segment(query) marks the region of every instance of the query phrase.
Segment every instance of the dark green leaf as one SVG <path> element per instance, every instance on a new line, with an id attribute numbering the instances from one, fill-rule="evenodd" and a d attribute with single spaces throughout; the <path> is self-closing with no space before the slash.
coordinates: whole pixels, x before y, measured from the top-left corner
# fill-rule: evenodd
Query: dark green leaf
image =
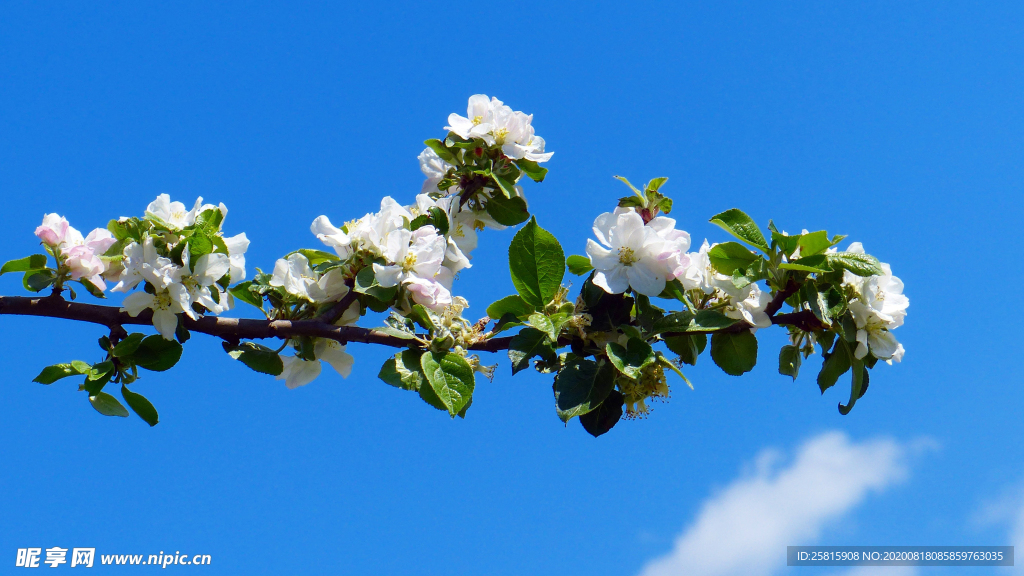
<path id="1" fill-rule="evenodd" d="M 562 248 L 555 237 L 537 225 L 536 219 L 532 218 L 514 237 L 509 248 L 509 265 L 513 283 L 524 300 L 537 308 L 541 308 L 553 299 L 561 284 L 565 269 L 565 258 Z"/>
<path id="2" fill-rule="evenodd" d="M 716 364 L 728 374 L 738 376 L 753 369 L 757 359 L 757 338 L 748 330 L 742 330 L 736 333 L 717 332 L 712 335 L 711 344 L 711 355 Z"/>
<path id="3" fill-rule="evenodd" d="M 488 317 L 495 319 L 500 319 L 506 314 L 512 314 L 517 317 L 527 317 L 535 311 L 535 307 L 529 304 L 518 295 L 512 295 L 503 298 L 491 304 L 486 311 Z"/>
<path id="4" fill-rule="evenodd" d="M 452 152 L 447 149 L 442 141 L 435 139 L 429 139 L 424 142 L 424 144 L 434 151 L 441 159 L 450 164 L 456 164 L 457 162 Z"/>
<path id="5" fill-rule="evenodd" d="M 253 286 L 253 281 L 247 281 L 230 288 L 229 287 L 229 292 L 237 299 L 258 308 L 263 309 L 263 297 L 249 289 Z"/>
<path id="6" fill-rule="evenodd" d="M 695 316 L 689 312 L 676 312 L 669 314 L 655 322 L 651 331 L 656 334 L 675 332 L 713 332 L 734 324 L 739 321 L 729 317 L 715 310 L 699 310 Z"/>
<path id="7" fill-rule="evenodd" d="M 141 418 L 152 427 L 156 425 L 159 421 L 159 415 L 152 403 L 142 395 L 131 391 L 122 384 L 121 392 L 124 399 L 131 409 Z"/>
<path id="8" fill-rule="evenodd" d="M 158 335 L 152 335 L 143 340 L 133 354 L 132 358 L 135 364 L 142 368 L 153 371 L 164 371 L 174 366 L 180 358 L 182 353 L 182 346 L 177 341 L 167 340 Z"/>
<path id="9" fill-rule="evenodd" d="M 245 342 L 235 347 L 225 341 L 223 346 L 228 355 L 235 359 L 240 361 L 254 371 L 265 374 L 276 376 L 283 372 L 283 363 L 278 353 L 273 349 L 251 342 Z"/>
<path id="10" fill-rule="evenodd" d="M 526 201 L 520 197 L 504 198 L 506 197 L 496 195 L 487 201 L 486 208 L 487 213 L 498 223 L 507 226 L 514 226 L 526 221 L 530 216 Z"/>
<path id="11" fill-rule="evenodd" d="M 570 272 L 575 275 L 580 276 L 585 275 L 594 269 L 588 257 L 579 255 L 570 255 L 566 260 L 566 264 Z"/>
<path id="12" fill-rule="evenodd" d="M 131 333 L 122 340 L 113 348 L 112 353 L 113 356 L 120 358 L 129 356 L 135 352 L 145 337 L 145 334 L 139 333 Z"/>
<path id="13" fill-rule="evenodd" d="M 536 182 L 542 182 L 544 179 L 547 172 L 547 169 L 540 166 L 537 162 L 525 159 L 521 159 L 514 161 L 520 170 L 533 180 Z"/>
<path id="14" fill-rule="evenodd" d="M 851 365 L 851 395 L 847 405 L 839 404 L 838 408 L 841 415 L 847 415 L 852 409 L 857 400 L 862 397 L 867 388 L 869 376 L 864 364 L 861 360 L 853 359 Z"/>
<path id="15" fill-rule="evenodd" d="M 779 374 L 786 375 L 793 377 L 794 382 L 797 377 L 801 366 L 802 359 L 800 351 L 797 347 L 790 345 L 785 345 L 780 349 L 779 364 Z"/>
<path id="16" fill-rule="evenodd" d="M 779 268 L 788 270 L 803 271 L 817 273 L 826 273 L 832 271 L 828 263 L 825 255 L 818 254 L 797 259 L 793 261 L 780 264 Z"/>
<path id="17" fill-rule="evenodd" d="M 43 369 L 41 373 L 32 381 L 44 384 L 50 384 L 60 379 L 65 377 L 87 373 L 80 370 L 81 366 L 64 363 L 49 366 Z M 88 365 L 80 362 L 87 367 Z"/>
<path id="18" fill-rule="evenodd" d="M 579 417 L 580 422 L 586 431 L 595 437 L 597 437 L 609 431 L 620 419 L 622 415 L 624 398 L 620 392 L 613 389 L 605 400 L 595 409 Z"/>
<path id="19" fill-rule="evenodd" d="M 844 340 L 840 338 L 836 342 L 831 353 L 827 356 L 819 373 L 817 379 L 818 386 L 822 393 L 835 384 L 839 377 L 850 369 L 852 359 L 848 345 Z"/>
<path id="20" fill-rule="evenodd" d="M 769 250 L 768 244 L 759 228 L 748 215 L 737 209 L 731 209 L 712 217 L 710 222 L 719 226 L 728 232 L 741 240 L 766 252 Z"/>
<path id="21" fill-rule="evenodd" d="M 447 214 L 441 208 L 434 206 L 428 209 L 433 225 L 440 235 L 446 235 L 449 231 L 449 222 Z"/>
<path id="22" fill-rule="evenodd" d="M 432 352 L 421 355 L 421 366 L 430 387 L 453 418 L 468 404 L 474 389 L 475 381 L 473 369 L 464 358 L 453 352 Z"/>
<path id="23" fill-rule="evenodd" d="M 39 292 L 53 284 L 56 278 L 53 271 L 49 269 L 31 270 L 24 273 L 23 280 L 23 286 L 28 290 L 35 292 Z"/>
<path id="24" fill-rule="evenodd" d="M 525 327 L 510 340 L 508 353 L 512 366 L 513 375 L 530 366 L 530 361 L 533 357 L 552 358 L 555 353 L 555 349 L 547 334 L 533 327 Z"/>
<path id="25" fill-rule="evenodd" d="M 97 392 L 89 396 L 89 400 L 94 409 L 98 412 L 106 416 L 111 416 L 128 417 L 129 413 L 125 407 L 115 398 L 109 394 L 102 392 Z"/>
<path id="26" fill-rule="evenodd" d="M 0 275 L 12 272 L 27 272 L 33 270 L 38 270 L 46 268 L 48 259 L 46 255 L 37 254 L 23 258 L 6 262 L 0 269 Z"/>
<path id="27" fill-rule="evenodd" d="M 670 336 L 665 338 L 665 343 L 670 350 L 678 355 L 683 362 L 692 366 L 696 365 L 697 359 L 707 346 L 707 335 L 703 333 L 697 333 L 695 334 L 686 334 L 678 336 Z"/>
<path id="28" fill-rule="evenodd" d="M 397 296 L 398 286 L 387 288 L 382 287 L 378 284 L 373 270 L 371 266 L 367 266 L 361 270 L 356 276 L 354 290 L 358 293 L 366 294 L 383 303 L 389 303 Z"/>
<path id="29" fill-rule="evenodd" d="M 556 377 L 555 384 L 556 411 L 563 422 L 567 422 L 573 417 L 588 413 L 605 400 L 614 388 L 614 380 L 615 370 L 611 364 L 602 359 L 599 363 L 592 360 L 577 358 L 566 364 Z"/>
<path id="30" fill-rule="evenodd" d="M 77 281 L 93 296 L 97 298 L 101 298 L 105 299 L 106 297 L 103 291 L 99 287 L 94 284 L 87 278 L 83 278 Z"/>

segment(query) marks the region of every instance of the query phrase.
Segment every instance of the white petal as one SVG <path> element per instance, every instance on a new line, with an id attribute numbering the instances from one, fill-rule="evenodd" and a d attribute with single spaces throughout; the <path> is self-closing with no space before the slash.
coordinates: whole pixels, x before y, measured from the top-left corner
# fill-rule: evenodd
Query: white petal
<path id="1" fill-rule="evenodd" d="M 607 271 L 597 271 L 594 276 L 593 283 L 611 294 L 620 294 L 626 291 L 630 285 L 629 280 L 624 267 L 617 267 Z"/>
<path id="2" fill-rule="evenodd" d="M 644 261 L 640 261 L 631 266 L 627 267 L 627 274 L 630 286 L 638 293 L 651 297 L 657 297 L 665 288 L 666 281 L 663 270 L 655 263 L 649 263 Z"/>
<path id="3" fill-rule="evenodd" d="M 153 304 L 155 297 L 147 292 L 139 291 L 130 294 L 123 299 L 121 310 L 127 312 L 130 316 L 135 317 L 144 310 L 150 308 Z"/>
<path id="4" fill-rule="evenodd" d="M 354 358 L 344 350 L 346 348 L 335 341 L 327 339 L 321 339 L 317 341 L 314 351 L 317 358 L 330 364 L 343 378 L 347 378 L 351 372 L 354 362 Z"/>
<path id="5" fill-rule="evenodd" d="M 384 266 L 374 263 L 373 268 L 378 284 L 385 288 L 396 286 L 401 282 L 404 276 L 404 271 L 400 266 L 394 265 Z"/>
<path id="6" fill-rule="evenodd" d="M 167 340 L 174 340 L 174 336 L 178 325 L 178 318 L 174 313 L 167 310 L 155 310 L 153 314 L 153 325 L 163 338 Z"/>

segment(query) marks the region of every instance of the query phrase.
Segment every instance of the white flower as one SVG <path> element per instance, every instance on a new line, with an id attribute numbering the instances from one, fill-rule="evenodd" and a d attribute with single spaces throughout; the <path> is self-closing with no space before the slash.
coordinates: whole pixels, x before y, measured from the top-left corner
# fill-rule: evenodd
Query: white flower
<path id="1" fill-rule="evenodd" d="M 446 162 L 438 156 L 434 150 L 430 148 L 426 148 L 418 157 L 420 168 L 426 179 L 422 185 L 421 194 L 436 193 L 443 193 L 437 186 L 444 178 L 452 165 Z M 458 191 L 457 185 L 449 191 Z"/>
<path id="2" fill-rule="evenodd" d="M 403 229 L 395 231 L 389 235 L 383 256 L 392 264 L 383 266 L 374 262 L 373 269 L 378 283 L 386 288 L 398 285 L 414 277 L 432 279 L 440 270 L 447 247 L 446 238 L 438 235 L 434 226 L 424 226 L 413 232 Z"/>
<path id="3" fill-rule="evenodd" d="M 227 216 L 227 207 L 222 203 L 218 206 L 210 204 L 202 204 L 202 197 L 197 198 L 192 210 L 187 210 L 182 202 L 171 202 L 168 194 L 160 194 L 155 200 L 148 205 L 145 213 L 147 217 L 155 218 L 161 221 L 173 230 L 180 230 L 195 223 L 196 217 L 203 212 L 210 209 L 220 209 L 223 218 Z"/>
<path id="4" fill-rule="evenodd" d="M 889 263 L 880 263 L 884 274 L 865 277 L 859 277 L 845 270 L 843 283 L 854 290 L 854 296 L 848 304 L 858 330 L 856 336 L 858 344 L 854 356 L 859 359 L 864 358 L 869 352 L 877 358 L 891 362 L 900 362 L 905 352 L 904 348 L 896 339 L 891 331 L 903 324 L 910 301 L 903 293 L 904 285 L 900 279 L 892 275 Z M 862 244 L 856 241 L 848 247 L 847 252 L 864 253 Z"/>
<path id="5" fill-rule="evenodd" d="M 229 273 L 231 282 L 234 283 L 244 280 L 246 276 L 245 265 L 245 254 L 250 243 L 245 233 L 241 233 L 232 237 L 224 238 L 224 242 L 228 250 L 230 265 Z"/>
<path id="6" fill-rule="evenodd" d="M 665 216 L 657 216 L 647 223 L 647 227 L 654 229 L 666 242 L 663 253 L 659 257 L 664 264 L 667 274 L 667 279 L 673 279 L 684 276 L 690 265 L 690 258 L 687 252 L 691 244 L 691 238 L 687 232 L 675 229 L 676 220 Z"/>
<path id="7" fill-rule="evenodd" d="M 492 101 L 484 94 L 476 94 L 469 98 L 466 118 L 454 113 L 449 115 L 448 124 L 445 129 L 454 132 L 464 139 L 483 137 L 491 131 L 491 123 L 493 116 Z"/>
<path id="8" fill-rule="evenodd" d="M 759 328 L 766 328 L 772 325 L 771 319 L 765 311 L 765 307 L 771 302 L 770 294 L 761 290 L 757 283 L 751 283 L 741 289 L 735 288 L 730 279 L 729 284 L 722 283 L 722 289 L 729 297 L 729 304 L 723 309 L 723 313 L 728 317 L 744 321 L 753 326 L 752 332 Z"/>
<path id="9" fill-rule="evenodd" d="M 341 270 L 336 268 L 320 276 L 310 267 L 308 259 L 302 254 L 297 252 L 289 255 L 287 259 L 280 259 L 276 261 L 274 270 L 269 285 L 277 287 L 284 287 L 287 293 L 319 303 L 338 300 L 346 294 L 349 290 Z"/>
<path id="10" fill-rule="evenodd" d="M 596 273 L 592 282 L 609 293 L 623 293 L 631 286 L 637 293 L 653 297 L 657 296 L 664 290 L 666 282 L 665 264 L 660 260 L 665 248 L 666 242 L 655 229 L 645 226 L 642 218 L 634 210 L 617 214 L 605 212 L 595 220 L 593 230 L 600 243 L 588 239 L 587 252 Z"/>
<path id="11" fill-rule="evenodd" d="M 357 251 L 364 250 L 379 255 L 383 253 L 388 236 L 391 232 L 405 228 L 406 224 L 413 219 L 413 214 L 390 197 L 383 197 L 380 211 L 375 214 L 368 214 L 357 220 L 346 223 L 344 229 L 337 228 L 332 224 L 327 216 L 320 216 L 311 224 L 311 230 L 321 241 L 335 249 L 336 253 L 343 259 L 348 257 Z"/>
<path id="12" fill-rule="evenodd" d="M 142 245 L 133 242 L 124 248 L 123 269 L 119 278 L 119 283 L 111 290 L 115 292 L 128 292 L 144 280 L 152 284 L 157 291 L 164 290 L 171 284 L 179 280 L 182 269 L 174 265 L 171 260 L 158 254 L 151 238 L 147 236 Z"/>
<path id="13" fill-rule="evenodd" d="M 344 346 L 333 340 L 322 338 L 317 340 L 314 346 L 314 354 L 317 360 L 311 361 L 304 360 L 295 356 L 280 356 L 283 366 L 283 371 L 275 379 L 284 380 L 286 385 L 290 390 L 305 385 L 316 379 L 322 371 L 321 361 L 326 362 L 330 365 L 344 378 L 348 378 L 354 363 L 354 358 L 346 352 Z"/>
<path id="14" fill-rule="evenodd" d="M 197 259 L 195 265 L 190 267 L 188 246 L 182 251 L 183 265 L 183 272 L 177 284 L 172 284 L 169 288 L 172 294 L 177 294 L 179 290 L 184 289 L 183 305 L 185 313 L 192 318 L 196 318 L 191 304 L 200 304 L 212 313 L 217 314 L 231 308 L 226 293 L 222 292 L 216 282 L 230 270 L 230 258 L 227 254 L 219 253 L 206 254 Z M 219 303 L 212 297 L 211 288 L 218 291 Z"/>
<path id="15" fill-rule="evenodd" d="M 435 311 L 439 311 L 448 306 L 452 303 L 452 297 L 450 291 L 450 287 L 446 287 L 442 282 L 443 274 L 439 274 L 436 279 L 428 279 L 415 277 L 411 277 L 406 280 L 404 284 L 413 301 Z M 447 271 L 443 267 L 441 271 Z M 450 279 L 447 284 L 450 286 Z"/>
<path id="16" fill-rule="evenodd" d="M 185 303 L 181 300 L 184 295 L 186 299 L 185 290 L 179 290 L 176 298 L 169 290 L 161 290 L 155 295 L 142 291 L 132 293 L 123 300 L 121 310 L 127 312 L 130 316 L 135 317 L 146 309 L 153 309 L 153 325 L 163 338 L 173 341 L 178 322 L 177 314 L 185 312 Z"/>
<path id="17" fill-rule="evenodd" d="M 715 278 L 715 273 L 711 265 L 708 253 L 711 247 L 706 239 L 697 253 L 692 252 L 687 254 L 689 263 L 681 275 L 676 276 L 686 290 L 699 289 L 707 295 L 714 293 L 716 285 Z"/>

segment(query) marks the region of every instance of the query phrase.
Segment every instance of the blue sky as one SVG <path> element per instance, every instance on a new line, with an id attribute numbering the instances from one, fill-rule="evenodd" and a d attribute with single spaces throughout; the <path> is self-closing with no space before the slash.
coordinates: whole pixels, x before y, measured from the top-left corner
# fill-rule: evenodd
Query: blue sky
<path id="1" fill-rule="evenodd" d="M 31 384 L 41 366 L 74 358 L 93 360 L 99 328 L 52 320 L 2 317 L 0 364 L 5 397 L 0 412 L 0 564 L 27 546 L 96 546 L 98 553 L 211 553 L 214 564 L 203 573 L 554 574 L 638 574 L 670 555 L 699 540 L 702 520 L 748 486 L 766 486 L 764 515 L 740 512 L 742 527 L 779 517 L 806 493 L 825 490 L 824 507 L 781 530 L 778 556 L 753 554 L 738 567 L 711 565 L 703 573 L 784 573 L 785 544 L 1024 544 L 1021 341 L 1016 332 L 1024 120 L 1021 112 L 1024 8 L 1020 3 L 862 3 L 854 5 L 734 3 L 524 3 L 501 5 L 179 3 L 158 8 L 126 3 L 44 5 L 11 2 L 0 9 L 0 260 L 22 257 L 38 248 L 32 232 L 45 212 L 60 212 L 81 230 L 103 225 L 112 217 L 140 213 L 159 192 L 190 204 L 197 195 L 231 208 L 224 230 L 252 238 L 247 265 L 266 269 L 292 248 L 317 246 L 308 224 L 321 213 L 341 222 L 376 208 L 383 194 L 410 203 L 422 184 L 415 156 L 474 92 L 492 95 L 529 114 L 554 155 L 546 182 L 525 187 L 534 215 L 573 253 L 582 253 L 592 220 L 625 192 L 614 173 L 639 181 L 664 175 L 680 226 L 699 239 L 724 239 L 707 218 L 733 206 L 788 230 L 825 229 L 860 241 L 904 280 L 912 306 L 898 335 L 908 351 L 902 365 L 874 369 L 870 391 L 845 418 L 836 411 L 844 391 L 817 392 L 812 362 L 795 384 L 775 372 L 782 332 L 762 338 L 758 367 L 743 379 L 725 376 L 706 356 L 690 374 L 695 391 L 676 385 L 670 402 L 596 440 L 555 417 L 549 378 L 525 371 L 512 379 L 505 358 L 493 383 L 481 382 L 466 421 L 449 418 L 375 378 L 387 350 L 352 345 L 357 367 L 346 381 L 332 373 L 297 391 L 228 359 L 214 339 L 196 336 L 173 372 L 147 375 L 137 386 L 161 411 L 159 426 L 98 416 L 71 383 Z M 512 292 L 504 254 L 513 232 L 489 232 L 455 286 L 480 317 L 489 303 Z M 823 442 L 877 474 L 835 484 L 800 455 Z M 21 294 L 19 279 L 3 277 L 0 294 Z M 734 531 L 710 539 L 747 550 Z"/>

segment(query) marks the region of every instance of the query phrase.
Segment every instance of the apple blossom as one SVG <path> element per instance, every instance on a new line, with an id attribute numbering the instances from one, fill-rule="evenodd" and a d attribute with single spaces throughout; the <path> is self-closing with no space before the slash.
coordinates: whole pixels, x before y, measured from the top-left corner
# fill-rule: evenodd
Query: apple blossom
<path id="1" fill-rule="evenodd" d="M 660 294 L 665 288 L 667 272 L 661 258 L 667 243 L 654 228 L 645 226 L 642 217 L 634 211 L 626 211 L 618 214 L 604 213 L 595 220 L 593 231 L 601 243 L 589 239 L 586 251 L 596 272 L 593 282 L 607 292 L 615 294 L 624 292 L 631 287 L 637 293 L 653 297 Z"/>

